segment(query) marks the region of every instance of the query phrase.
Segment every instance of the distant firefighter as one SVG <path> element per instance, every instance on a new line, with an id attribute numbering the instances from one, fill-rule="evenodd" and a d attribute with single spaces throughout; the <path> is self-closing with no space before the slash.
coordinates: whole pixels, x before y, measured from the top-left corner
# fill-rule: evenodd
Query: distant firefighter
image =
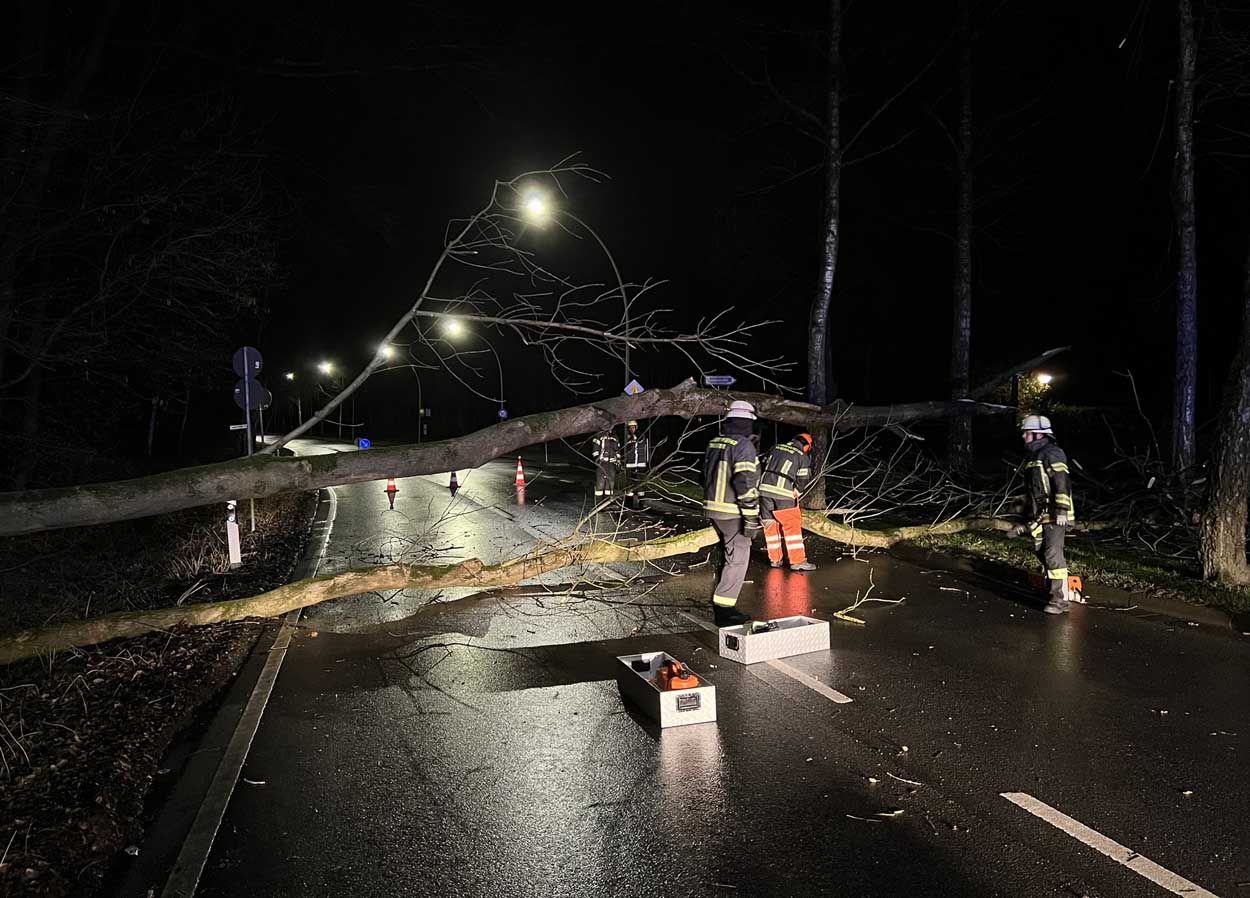
<path id="1" fill-rule="evenodd" d="M 1074 509 L 1067 456 L 1055 441 L 1050 421 L 1046 416 L 1030 415 L 1023 419 L 1020 426 L 1026 450 L 1029 455 L 1025 470 L 1029 507 L 1028 523 L 1015 527 L 1015 535 L 1031 534 L 1049 588 L 1049 600 L 1044 609 L 1049 614 L 1061 614 L 1069 611 L 1069 573 L 1064 551 L 1066 529 L 1074 522 Z"/>
<path id="2" fill-rule="evenodd" d="M 722 423 L 721 434 L 709 442 L 704 459 L 704 509 L 718 535 L 722 551 L 722 562 L 712 598 L 714 620 L 718 628 L 746 623 L 750 618 L 735 608 L 748 566 L 751 543 L 760 529 L 758 484 L 759 478 L 758 450 L 752 438 L 755 415 L 753 405 L 744 401 L 733 401 Z"/>
<path id="3" fill-rule="evenodd" d="M 791 440 L 774 446 L 765 457 L 760 487 L 760 512 L 769 560 L 773 568 L 783 567 L 783 554 L 788 557 L 791 570 L 802 572 L 815 570 L 816 566 L 807 560 L 802 530 L 802 512 L 798 504 L 799 497 L 811 478 L 810 454 L 814 443 L 809 433 L 801 433 Z"/>
<path id="4" fill-rule="evenodd" d="M 596 464 L 596 475 L 594 493 L 596 500 L 600 501 L 612 495 L 614 491 L 617 472 L 620 462 L 620 446 L 617 437 L 609 431 L 597 435 L 592 442 L 592 458 Z"/>
<path id="5" fill-rule="evenodd" d="M 650 462 L 650 448 L 648 436 L 638 432 L 638 422 L 632 420 L 627 423 L 624 453 L 624 463 L 627 483 L 626 490 L 626 502 L 629 507 L 636 510 L 642 508 L 643 484 Z"/>

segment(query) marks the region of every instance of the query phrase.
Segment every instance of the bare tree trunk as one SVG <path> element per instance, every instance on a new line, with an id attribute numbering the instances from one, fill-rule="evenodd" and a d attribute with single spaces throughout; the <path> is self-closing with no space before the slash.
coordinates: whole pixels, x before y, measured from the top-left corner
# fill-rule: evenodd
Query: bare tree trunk
<path id="1" fill-rule="evenodd" d="M 1174 394 L 1172 424 L 1172 463 L 1177 470 L 1186 470 L 1195 463 L 1196 443 L 1195 431 L 1198 345 L 1197 340 L 1197 274 L 1195 172 L 1193 123 L 1194 86 L 1196 61 L 1196 41 L 1191 0 L 1177 0 L 1179 20 L 1177 94 L 1175 129 L 1176 151 L 1174 198 L 1179 252 L 1176 292 L 1176 329 Z"/>
<path id="2" fill-rule="evenodd" d="M 960 109 L 957 156 L 958 196 L 957 205 L 954 301 L 950 369 L 951 399 L 967 399 L 970 386 L 970 352 L 972 297 L 972 250 L 973 196 L 972 66 L 971 53 L 970 0 L 961 0 L 959 14 L 960 57 L 959 61 Z M 948 437 L 948 461 L 954 469 L 965 471 L 972 467 L 972 416 L 958 415 L 951 419 Z"/>
<path id="3" fill-rule="evenodd" d="M 807 397 L 810 403 L 822 406 L 830 402 L 829 324 L 832 294 L 837 265 L 840 234 L 840 180 L 842 164 L 840 124 L 841 76 L 841 30 L 842 0 L 830 0 L 829 9 L 828 79 L 826 112 L 827 156 L 824 190 L 824 216 L 820 274 L 817 291 L 812 303 L 809 324 Z M 832 440 L 832 429 L 812 426 L 814 439 L 813 458 L 822 460 L 828 455 Z M 804 501 L 808 508 L 823 508 L 826 502 L 824 477 L 817 475 Z"/>
<path id="4" fill-rule="evenodd" d="M 1200 550 L 1204 578 L 1228 585 L 1250 585 L 1250 565 L 1247 561 L 1246 527 L 1250 495 L 1250 253 L 1248 253 L 1242 299 L 1243 303 L 1242 336 L 1232 363 L 1224 394 L 1219 433 L 1214 460 L 1210 494 L 1200 527 Z"/>

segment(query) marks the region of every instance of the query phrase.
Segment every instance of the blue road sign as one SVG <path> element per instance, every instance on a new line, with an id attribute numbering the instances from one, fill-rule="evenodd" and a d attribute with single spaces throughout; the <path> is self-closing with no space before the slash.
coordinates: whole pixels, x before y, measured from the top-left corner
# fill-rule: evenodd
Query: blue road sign
<path id="1" fill-rule="evenodd" d="M 500 419 L 508 419 L 508 413 L 505 408 L 501 408 L 498 413 Z"/>
<path id="2" fill-rule="evenodd" d="M 636 395 L 644 391 L 644 387 L 635 379 L 624 387 L 624 392 L 629 395 Z"/>
<path id="3" fill-rule="evenodd" d="M 359 449 L 369 449 L 372 444 L 370 439 L 363 437 L 357 439 L 356 444 Z"/>
<path id="4" fill-rule="evenodd" d="M 704 380 L 705 386 L 716 387 L 728 387 L 736 384 L 736 378 L 731 375 L 705 375 Z"/>

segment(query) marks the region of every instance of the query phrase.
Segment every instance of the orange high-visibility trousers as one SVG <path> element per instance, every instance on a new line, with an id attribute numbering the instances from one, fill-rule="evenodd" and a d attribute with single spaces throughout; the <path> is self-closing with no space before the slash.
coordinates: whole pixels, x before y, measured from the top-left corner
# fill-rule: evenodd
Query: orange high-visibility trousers
<path id="1" fill-rule="evenodd" d="M 802 531 L 802 510 L 797 506 L 789 508 L 772 508 L 773 520 L 763 520 L 763 527 L 769 561 L 777 564 L 783 560 L 783 549 L 791 565 L 806 562 L 806 554 Z"/>

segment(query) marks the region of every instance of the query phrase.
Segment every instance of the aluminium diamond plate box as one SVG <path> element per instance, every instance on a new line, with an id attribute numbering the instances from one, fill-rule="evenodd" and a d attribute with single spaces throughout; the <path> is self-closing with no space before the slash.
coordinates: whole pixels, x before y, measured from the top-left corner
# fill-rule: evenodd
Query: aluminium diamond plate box
<path id="1" fill-rule="evenodd" d="M 655 684 L 656 673 L 665 663 L 678 660 L 664 652 L 650 652 L 617 657 L 617 681 L 621 692 L 662 728 L 717 721 L 715 687 L 700 674 L 696 674 L 703 685 L 694 688 L 675 690 L 660 690 Z M 633 662 L 645 663 L 646 669 L 634 670 Z"/>
<path id="2" fill-rule="evenodd" d="M 771 630 L 760 632 L 747 632 L 747 626 L 719 628 L 719 656 L 745 664 L 750 664 L 802 654 L 830 650 L 829 623 L 825 621 L 803 616 L 793 616 L 766 622 L 775 626 Z"/>

